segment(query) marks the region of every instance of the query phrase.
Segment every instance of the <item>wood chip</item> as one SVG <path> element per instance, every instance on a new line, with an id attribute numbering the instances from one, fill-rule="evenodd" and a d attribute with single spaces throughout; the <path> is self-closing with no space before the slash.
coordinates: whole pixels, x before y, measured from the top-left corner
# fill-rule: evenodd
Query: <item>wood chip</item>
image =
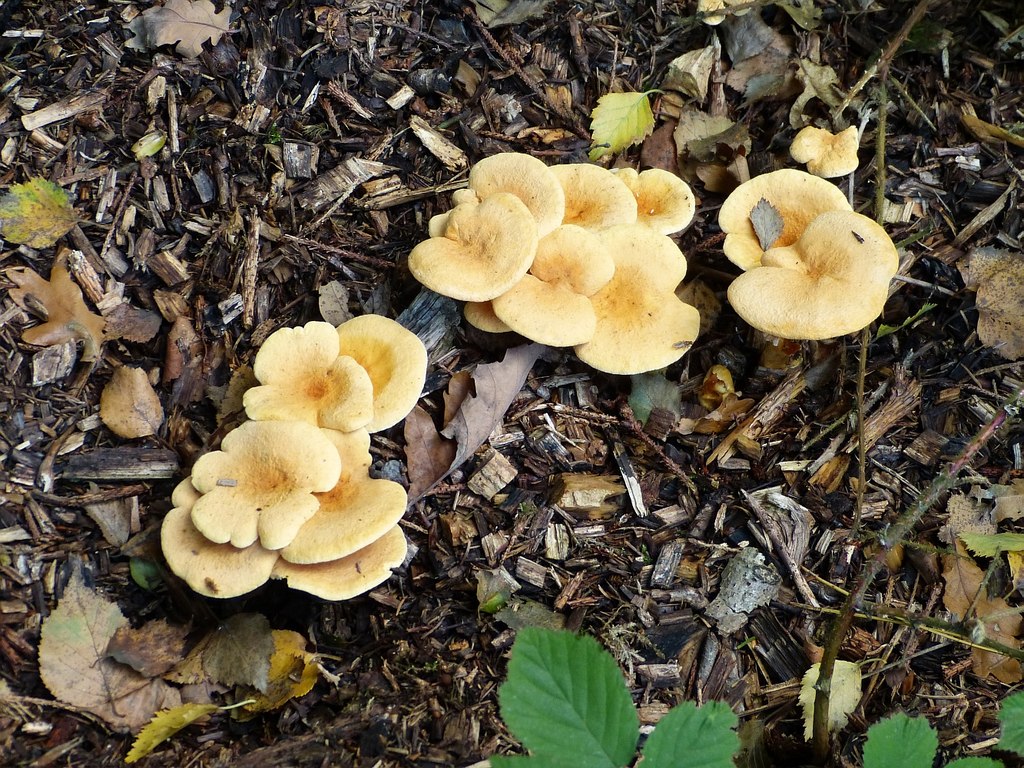
<path id="1" fill-rule="evenodd" d="M 458 172 L 468 168 L 468 159 L 466 155 L 461 149 L 439 133 L 418 116 L 413 116 L 410 120 L 410 128 L 423 144 L 425 148 L 449 170 Z"/>
<path id="2" fill-rule="evenodd" d="M 501 490 L 516 478 L 518 471 L 504 455 L 492 449 L 487 452 L 482 460 L 481 465 L 468 480 L 467 486 L 470 490 L 488 500 L 493 500 Z"/>

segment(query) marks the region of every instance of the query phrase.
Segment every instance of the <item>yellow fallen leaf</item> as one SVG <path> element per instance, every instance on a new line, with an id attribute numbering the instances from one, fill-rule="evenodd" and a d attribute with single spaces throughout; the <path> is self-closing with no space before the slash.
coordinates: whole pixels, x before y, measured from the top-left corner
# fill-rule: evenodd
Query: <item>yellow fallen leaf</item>
<path id="1" fill-rule="evenodd" d="M 0 234 L 5 240 L 35 248 L 44 248 L 52 245 L 75 225 L 78 219 L 63 189 L 52 182 L 39 178 L 31 178 L 26 183 L 12 185 L 5 196 L 0 199 Z"/>
<path id="2" fill-rule="evenodd" d="M 600 98 L 592 113 L 591 129 L 593 142 L 589 155 L 591 160 L 596 160 L 607 154 L 620 152 L 624 149 L 643 140 L 652 132 L 655 122 L 648 96 L 649 92 L 609 93 Z"/>
<path id="3" fill-rule="evenodd" d="M 142 728 L 124 759 L 125 763 L 133 763 L 149 755 L 161 743 L 200 718 L 218 709 L 218 705 L 210 704 L 187 703 L 179 706 L 156 713 L 147 725 Z"/>
<path id="4" fill-rule="evenodd" d="M 253 696 L 254 702 L 243 707 L 239 712 L 239 719 L 244 720 L 258 713 L 278 708 L 291 699 L 304 695 L 310 691 L 318 678 L 319 671 L 315 661 L 315 655 L 306 651 L 306 639 L 298 633 L 288 630 L 272 630 L 275 649 L 270 661 L 267 689 L 265 693 L 258 693 Z"/>
<path id="5" fill-rule="evenodd" d="M 845 726 L 849 716 L 857 706 L 862 694 L 862 677 L 859 664 L 837 660 L 833 670 L 829 703 L 828 726 L 830 731 L 838 730 Z M 804 713 L 805 739 L 812 739 L 815 690 L 821 664 L 815 662 L 805 674 L 802 680 L 799 701 Z"/>

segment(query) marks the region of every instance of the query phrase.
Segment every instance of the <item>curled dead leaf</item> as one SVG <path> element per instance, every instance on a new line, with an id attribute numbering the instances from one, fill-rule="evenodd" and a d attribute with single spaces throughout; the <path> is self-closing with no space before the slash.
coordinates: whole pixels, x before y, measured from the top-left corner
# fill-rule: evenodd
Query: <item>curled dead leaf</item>
<path id="1" fill-rule="evenodd" d="M 150 383 L 146 372 L 139 368 L 123 366 L 115 370 L 110 380 L 104 388 L 100 400 L 100 417 L 104 424 L 120 437 L 133 438 L 148 436 L 156 433 L 164 419 L 164 413 L 158 396 Z"/>

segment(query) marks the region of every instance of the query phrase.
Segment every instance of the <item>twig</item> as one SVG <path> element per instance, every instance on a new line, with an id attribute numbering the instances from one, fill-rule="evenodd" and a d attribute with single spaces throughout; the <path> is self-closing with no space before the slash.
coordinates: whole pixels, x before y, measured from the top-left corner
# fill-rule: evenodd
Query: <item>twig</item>
<path id="1" fill-rule="evenodd" d="M 955 482 L 957 477 L 1009 418 L 1016 419 L 1020 408 L 1024 405 L 1024 385 L 1007 398 L 997 413 L 977 432 L 958 457 L 936 476 L 924 494 L 879 536 L 880 549 L 870 560 L 866 561 L 855 587 L 845 599 L 824 646 L 816 690 L 813 727 L 813 745 L 816 760 L 823 763 L 829 751 L 829 736 L 827 721 L 832 673 L 841 644 L 851 628 L 854 617 L 869 588 L 885 563 L 885 558 L 894 546 L 906 540 L 915 526 L 923 516 Z M 1021 652 L 987 640 L 985 649 L 1013 656 Z"/>

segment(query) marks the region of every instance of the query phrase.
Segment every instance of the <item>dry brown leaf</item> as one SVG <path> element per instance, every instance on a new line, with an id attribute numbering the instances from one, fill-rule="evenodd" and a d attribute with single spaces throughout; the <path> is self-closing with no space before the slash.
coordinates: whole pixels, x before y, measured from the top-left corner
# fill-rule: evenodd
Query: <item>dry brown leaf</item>
<path id="1" fill-rule="evenodd" d="M 410 501 L 420 498 L 447 473 L 455 457 L 455 443 L 441 436 L 436 428 L 430 415 L 418 404 L 406 417 L 404 425 L 404 432 L 409 483 L 409 497 Z"/>
<path id="2" fill-rule="evenodd" d="M 162 6 L 151 7 L 133 19 L 127 28 L 136 35 L 125 43 L 127 47 L 139 50 L 147 50 L 164 45 L 176 44 L 176 50 L 180 55 L 191 58 L 199 56 L 207 39 L 215 46 L 228 31 L 231 14 L 230 4 L 218 13 L 210 0 L 170 0 Z"/>
<path id="3" fill-rule="evenodd" d="M 947 516 L 946 523 L 940 528 L 939 538 L 948 544 L 954 544 L 962 533 L 974 533 L 988 535 L 996 533 L 996 524 L 988 507 L 977 499 L 964 494 L 955 493 L 950 495 L 946 506 Z"/>
<path id="4" fill-rule="evenodd" d="M 265 616 L 253 613 L 232 615 L 207 637 L 203 643 L 202 668 L 210 679 L 228 685 L 249 685 L 264 693 L 268 690 L 271 659 L 274 652 L 275 644 L 269 622 Z"/>
<path id="5" fill-rule="evenodd" d="M 1009 486 L 995 485 L 990 488 L 995 496 L 995 508 L 994 513 L 997 523 L 1006 520 L 1016 520 L 1024 518 L 1024 480 L 1017 479 L 1012 481 Z"/>
<path id="6" fill-rule="evenodd" d="M 985 247 L 973 250 L 969 257 L 969 265 L 965 274 L 966 287 L 977 291 L 976 304 L 978 311 L 978 335 L 983 344 L 991 348 L 1006 359 L 1013 360 L 1024 357 L 1024 258 L 1018 253 L 999 248 Z"/>
<path id="7" fill-rule="evenodd" d="M 985 638 L 1015 648 L 1022 647 L 1018 636 L 1021 629 L 1021 617 L 1001 598 L 990 598 L 983 589 L 984 572 L 966 553 L 961 544 L 957 544 L 957 555 L 944 555 L 942 575 L 946 586 L 943 596 L 944 606 L 960 619 L 975 617 L 982 622 Z M 975 673 L 982 677 L 992 676 L 1004 683 L 1010 684 L 1022 680 L 1022 668 L 1018 660 L 975 647 L 972 651 L 972 663 Z"/>
<path id="8" fill-rule="evenodd" d="M 125 366 L 116 369 L 103 390 L 100 399 L 100 417 L 104 424 L 118 436 L 129 439 L 147 436 L 155 434 L 163 422 L 164 414 L 159 398 L 149 381 L 147 374 L 143 369 Z"/>
<path id="9" fill-rule="evenodd" d="M 186 637 L 189 631 L 188 626 L 172 625 L 162 618 L 147 623 L 136 629 L 126 625 L 118 628 L 107 647 L 107 654 L 117 661 L 126 664 L 147 677 L 155 677 L 163 674 L 182 661 Z"/>
<path id="10" fill-rule="evenodd" d="M 466 398 L 471 394 L 472 386 L 472 376 L 468 369 L 454 373 L 450 379 L 446 392 L 442 394 L 444 405 L 444 410 L 442 428 L 447 426 L 461 407 Z"/>
<path id="11" fill-rule="evenodd" d="M 107 656 L 108 644 L 118 629 L 129 625 L 116 604 L 106 601 L 84 583 L 81 568 L 77 566 L 57 606 L 42 624 L 38 653 L 40 677 L 56 699 L 97 715 L 119 732 L 139 730 L 158 710 L 180 705 L 180 694 L 161 680 L 148 678 Z"/>
<path id="12" fill-rule="evenodd" d="M 23 331 L 22 338 L 26 343 L 41 346 L 54 346 L 77 340 L 83 341 L 83 360 L 90 361 L 95 360 L 104 337 L 105 322 L 102 317 L 90 312 L 83 299 L 81 291 L 71 278 L 66 268 L 56 264 L 51 271 L 50 280 L 46 280 L 29 267 L 14 267 L 6 270 L 4 275 L 18 286 L 10 290 L 9 295 L 20 308 L 29 309 L 30 301 L 40 306 L 47 312 L 47 322 Z"/>
<path id="13" fill-rule="evenodd" d="M 310 691 L 318 679 L 319 671 L 316 661 L 316 655 L 306 650 L 306 639 L 298 633 L 290 630 L 273 630 L 274 650 L 270 662 L 267 691 L 254 696 L 254 702 L 243 707 L 239 719 L 246 720 L 258 713 L 279 708 L 291 699 L 302 696 Z"/>

